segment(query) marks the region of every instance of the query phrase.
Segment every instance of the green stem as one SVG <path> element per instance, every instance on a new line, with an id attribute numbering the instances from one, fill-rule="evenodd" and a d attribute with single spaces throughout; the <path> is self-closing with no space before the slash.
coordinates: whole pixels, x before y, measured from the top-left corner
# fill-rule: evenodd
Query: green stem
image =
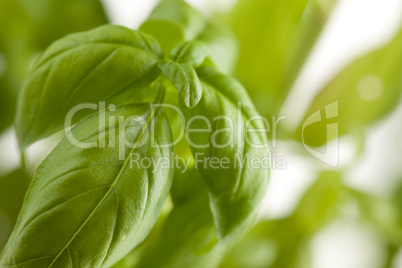
<path id="1" fill-rule="evenodd" d="M 20 152 L 21 156 L 20 157 L 20 161 L 21 169 L 25 169 L 26 167 L 26 152 L 25 150 L 21 150 Z"/>
<path id="2" fill-rule="evenodd" d="M 398 251 L 398 248 L 392 245 L 391 245 L 389 246 L 388 247 L 388 254 L 385 266 L 385 268 L 391 268 L 393 263 L 393 261 Z"/>
<path id="3" fill-rule="evenodd" d="M 153 102 L 155 104 L 159 104 L 163 103 L 166 93 L 166 88 L 160 83 L 158 83 L 158 92 Z"/>

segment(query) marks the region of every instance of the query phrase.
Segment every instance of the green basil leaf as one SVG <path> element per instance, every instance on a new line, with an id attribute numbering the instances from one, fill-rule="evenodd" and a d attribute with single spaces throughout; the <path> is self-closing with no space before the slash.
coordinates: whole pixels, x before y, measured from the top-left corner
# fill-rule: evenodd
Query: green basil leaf
<path id="1" fill-rule="evenodd" d="M 0 120 L 0 133 L 1 133 L 10 126 L 12 125 L 14 117 L 15 107 L 16 97 L 13 91 L 9 86 L 5 78 L 4 77 L 0 77 L 0 113 L 2 116 L 2 120 Z"/>
<path id="2" fill-rule="evenodd" d="M 160 63 L 159 66 L 162 71 L 168 79 L 176 88 L 181 98 L 189 109 L 198 104 L 202 96 L 202 87 L 197 75 L 195 71 L 189 64 L 185 63 L 178 63 L 170 60 L 165 62 Z"/>
<path id="3" fill-rule="evenodd" d="M 208 46 L 210 62 L 218 68 L 221 72 L 229 73 L 233 70 L 237 57 L 238 47 L 236 38 L 230 28 L 226 27 L 220 23 L 211 22 L 206 20 L 200 13 L 185 2 L 181 0 L 165 0 L 160 2 L 151 14 L 147 21 L 140 27 L 140 30 L 153 36 L 158 40 L 161 45 L 165 55 L 169 55 L 170 51 L 182 42 L 198 40 L 203 42 Z"/>
<path id="4" fill-rule="evenodd" d="M 238 37 L 241 51 L 236 69 L 236 74 L 239 79 L 246 87 L 259 112 L 267 118 L 278 114 L 298 74 L 322 29 L 332 9 L 332 5 L 337 0 L 294 0 L 272 1 L 250 0 L 239 0 L 236 7 L 228 16 L 229 24 Z"/>
<path id="5" fill-rule="evenodd" d="M 275 267 L 301 267 L 300 265 L 307 256 L 312 255 L 307 246 L 316 233 L 336 218 L 339 214 L 339 209 L 342 205 L 343 189 L 340 172 L 326 171 L 321 174 L 317 180 L 306 192 L 301 199 L 296 209 L 292 215 L 284 219 L 273 221 L 267 221 L 259 227 L 260 231 L 265 232 L 265 238 L 275 240 L 277 255 L 274 261 L 270 266 Z M 300 254 L 300 248 L 306 248 L 306 251 Z M 294 258 L 289 258 L 289 256 L 297 256 Z"/>
<path id="6" fill-rule="evenodd" d="M 130 268 L 127 264 L 127 262 L 125 258 L 123 258 L 123 259 L 111 267 L 114 268 Z"/>
<path id="7" fill-rule="evenodd" d="M 1 252 L 17 220 L 18 214 L 22 206 L 25 194 L 28 188 L 30 180 L 27 174 L 22 170 L 17 170 L 1 178 L 0 179 L 0 252 Z"/>
<path id="8" fill-rule="evenodd" d="M 27 0 L 2 0 L 0 3 L 0 25 L 2 25 L 0 32 L 0 50 L 9 58 L 10 72 L 9 78 L 13 85 L 18 89 L 27 72 L 32 60 L 32 56 L 45 49 L 54 41 L 72 32 L 85 31 L 106 23 L 108 23 L 100 1 L 96 0 L 88 0 L 84 1 L 78 0 L 64 1 L 42 0 L 40 4 Z"/>
<path id="9" fill-rule="evenodd" d="M 402 226 L 402 181 L 401 179 L 397 185 L 396 184 L 396 189 L 395 189 L 392 197 L 393 201 L 397 207 L 400 213 L 399 218 L 400 216 L 400 223 Z"/>
<path id="10" fill-rule="evenodd" d="M 97 0 L 88 0 L 84 1 L 78 0 L 63 1 L 43 0 L 40 5 L 29 0 L 17 0 L 18 3 L 23 6 L 24 9 L 31 21 L 32 25 L 28 27 L 30 31 L 28 35 L 32 41 L 33 45 L 37 47 L 41 50 L 45 49 L 50 43 L 72 32 L 86 31 L 104 24 L 108 23 L 101 1 Z"/>
<path id="11" fill-rule="evenodd" d="M 201 65 L 207 56 L 209 52 L 209 48 L 205 43 L 198 41 L 188 41 L 180 44 L 173 49 L 170 54 L 173 61 L 180 63 L 186 63 L 190 65 L 195 68 Z"/>
<path id="12" fill-rule="evenodd" d="M 0 262 L 0 266 L 27 267 L 109 267 L 118 261 L 144 240 L 158 217 L 169 191 L 173 172 L 170 167 L 157 164 L 160 159 L 170 160 L 172 149 L 166 146 L 172 142 L 171 132 L 166 116 L 158 109 L 155 113 L 149 104 L 132 104 L 110 108 L 104 112 L 96 113 L 79 122 L 40 165 L 28 191 L 16 226 L 4 251 Z M 149 160 L 144 164 L 135 160 L 145 158 Z M 85 144 L 77 147 L 77 141 Z M 130 142 L 130 146 L 126 145 L 125 141 Z M 72 136 L 76 141 L 70 142 Z M 124 118 L 125 124 L 121 122 Z"/>
<path id="13" fill-rule="evenodd" d="M 29 0 L 1 0 L 0 5 L 0 69 L 5 69 L 3 76 L 1 74 L 2 70 L 0 70 L 0 87 L 2 92 L 0 92 L 0 114 L 4 115 L 0 123 L 0 132 L 13 123 L 14 119 L 16 96 L 22 85 L 24 80 L 28 74 L 29 67 L 39 52 L 45 49 L 50 43 L 63 36 L 72 32 L 88 30 L 103 24 L 108 23 L 100 1 L 96 0 L 88 0 L 84 1 L 78 0 L 64 1 L 42 0 L 40 4 Z M 2 62 L 2 56 L 6 57 L 6 63 Z"/>
<path id="14" fill-rule="evenodd" d="M 296 210 L 292 216 L 291 220 L 298 224 L 298 230 L 302 231 L 306 235 L 310 235 L 315 233 L 318 231 L 328 223 L 335 218 L 340 203 L 343 186 L 340 173 L 327 171 L 322 173 L 316 182 L 309 188 L 300 201 Z"/>
<path id="15" fill-rule="evenodd" d="M 180 205 L 184 205 L 189 202 L 191 202 L 198 199 L 202 199 L 206 200 L 207 207 L 206 205 L 207 210 L 209 210 L 208 197 L 208 192 L 202 179 L 201 175 L 198 170 L 194 168 L 193 164 L 189 164 L 192 166 L 186 168 L 182 162 L 175 173 L 174 178 L 170 192 L 173 203 L 175 207 L 179 207 Z M 193 161 L 192 157 L 190 161 Z M 212 213 L 211 218 L 212 220 Z"/>
<path id="16" fill-rule="evenodd" d="M 294 266 L 272 266 L 277 256 L 279 246 L 273 238 L 276 234 L 272 230 L 272 226 L 278 226 L 281 228 L 286 228 L 286 226 L 278 224 L 281 222 L 271 220 L 269 221 L 266 220 L 257 224 L 245 237 L 235 243 L 221 264 L 219 268 L 233 268 L 256 267 L 268 267 L 272 268 L 287 267 L 296 267 Z M 293 257 L 287 259 L 291 259 L 290 263 L 297 258 Z M 286 229 L 284 230 L 289 232 L 292 230 Z M 290 247 L 292 243 L 288 245 Z"/>
<path id="17" fill-rule="evenodd" d="M 106 25 L 87 32 L 68 35 L 52 44 L 37 61 L 23 88 L 18 105 L 16 126 L 20 144 L 24 147 L 41 138 L 46 137 L 62 129 L 66 115 L 74 106 L 87 102 L 110 101 L 119 101 L 119 103 L 136 102 L 143 101 L 130 98 L 132 92 L 138 91 L 150 83 L 158 76 L 157 63 L 161 55 L 160 47 L 154 39 L 137 31 L 133 31 L 123 27 L 114 25 Z M 81 113 L 75 121 L 83 118 L 89 113 Z"/>
<path id="18" fill-rule="evenodd" d="M 382 238 L 390 244 L 389 246 L 398 248 L 400 244 L 400 239 L 402 238 L 401 219 L 401 211 L 395 199 L 398 189 L 394 192 L 391 197 L 379 196 L 373 196 L 363 192 L 359 192 L 358 190 L 347 188 L 349 196 L 353 198 L 358 206 L 361 218 L 371 225 L 380 233 Z"/>
<path id="19" fill-rule="evenodd" d="M 230 27 L 221 23 L 208 22 L 205 27 L 203 32 L 196 39 L 205 43 L 209 46 L 209 57 L 208 57 L 212 64 L 218 70 L 226 74 L 231 74 L 234 70 L 237 63 L 239 51 L 239 43 L 236 36 L 233 32 Z"/>
<path id="20" fill-rule="evenodd" d="M 266 134 L 261 132 L 247 135 L 248 142 L 244 134 L 246 122 L 251 120 L 247 130 L 268 129 L 258 117 L 257 113 L 244 88 L 235 80 L 219 73 L 210 67 L 200 67 L 197 71 L 203 87 L 203 96 L 198 104 L 191 109 L 183 107 L 183 112 L 189 128 L 203 131 L 187 131 L 189 142 L 195 158 L 196 163 L 202 161 L 195 167 L 199 169 L 210 192 L 210 203 L 219 239 L 242 235 L 253 223 L 256 217 L 260 204 L 264 197 L 267 188 L 269 177 L 269 166 L 263 167 L 259 164 L 257 169 L 247 161 L 253 159 L 262 161 L 268 158 L 269 152 Z M 225 168 L 214 168 L 209 160 L 213 158 L 226 161 Z M 199 116 L 203 116 L 205 120 L 199 120 Z"/>
<path id="21" fill-rule="evenodd" d="M 307 191 L 303 196 L 298 206 L 295 211 L 291 216 L 277 220 L 264 220 L 256 225 L 245 237 L 236 243 L 221 266 L 225 268 L 260 267 L 305 267 L 305 259 L 310 253 L 307 246 L 316 233 L 337 217 L 344 193 L 340 174 L 336 172 L 328 171 L 322 173 L 318 179 Z M 306 252 L 300 252 L 300 248 L 307 248 Z"/>
<path id="22" fill-rule="evenodd" d="M 152 12 L 145 23 L 140 28 L 140 30 L 153 36 L 158 40 L 162 47 L 167 56 L 173 48 L 180 43 L 186 40 L 194 40 L 200 34 L 204 27 L 205 21 L 201 14 L 185 2 L 180 0 L 165 0 L 160 2 Z"/>
<path id="23" fill-rule="evenodd" d="M 294 136 L 308 146 L 321 146 L 332 139 L 341 135 L 353 133 L 360 131 L 364 127 L 379 120 L 389 113 L 400 103 L 402 86 L 402 50 L 400 49 L 402 45 L 402 30 L 393 41 L 388 45 L 382 48 L 360 58 L 353 62 L 342 71 L 320 91 L 313 101 L 297 129 Z M 333 132 L 327 133 L 327 125 L 333 116 L 326 114 L 322 114 L 322 120 L 312 124 L 308 124 L 308 119 L 318 112 L 328 107 L 337 102 L 339 114 L 337 118 L 338 124 L 338 129 Z"/>
<path id="24" fill-rule="evenodd" d="M 8 60 L 6 75 L 8 81 L 14 91 L 18 93 L 23 81 L 27 77 L 29 67 L 39 52 L 45 49 L 50 43 L 63 36 L 72 32 L 88 30 L 103 24 L 108 23 L 101 4 L 98 0 L 88 0 L 84 2 L 80 0 L 63 1 L 43 0 L 40 5 L 28 0 L 2 0 L 0 3 L 0 25 L 2 25 L 0 32 L 0 51 L 5 55 Z"/>
<path id="25" fill-rule="evenodd" d="M 64 1 L 42 0 L 39 5 L 29 0 L 2 0 L 0 3 L 0 23 L 3 27 L 0 30 L 0 36 L 7 39 L 1 39 L 0 43 L 6 44 L 7 50 L 21 51 L 22 48 L 28 48 L 36 50 L 43 50 L 53 41 L 63 36 L 72 32 L 85 31 L 106 23 L 107 19 L 100 0 L 88 0 L 84 1 L 78 0 Z M 15 40 L 24 41 L 22 44 L 15 45 Z"/>
<path id="26" fill-rule="evenodd" d="M 219 244 L 215 246 L 216 236 L 213 219 L 209 206 L 208 196 L 208 192 L 198 171 L 192 168 L 183 173 L 180 171 L 175 172 L 175 177 L 173 181 L 171 192 L 172 199 L 174 203 L 174 207 L 163 224 L 158 236 L 157 235 L 147 247 L 142 255 L 137 267 L 207 267 L 217 267 L 226 250 L 226 246 Z"/>

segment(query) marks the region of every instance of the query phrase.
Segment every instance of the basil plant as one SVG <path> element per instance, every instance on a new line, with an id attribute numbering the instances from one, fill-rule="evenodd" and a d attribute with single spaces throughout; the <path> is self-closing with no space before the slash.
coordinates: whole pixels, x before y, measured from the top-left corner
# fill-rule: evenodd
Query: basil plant
<path id="1" fill-rule="evenodd" d="M 64 130 L 65 136 L 39 166 L 25 196 L 24 202 L 13 231 L 1 255 L 0 267 L 26 268 L 35 267 L 112 267 L 143 246 L 148 239 L 180 236 L 180 244 L 188 244 L 196 257 L 208 256 L 216 261 L 232 243 L 241 237 L 252 227 L 268 185 L 269 169 L 265 162 L 269 156 L 266 122 L 259 116 L 244 87 L 230 76 L 236 57 L 237 46 L 232 33 L 219 24 L 207 20 L 182 1 L 166 0 L 158 6 L 138 31 L 115 25 L 105 25 L 88 31 L 71 34 L 56 41 L 36 60 L 20 92 L 15 125 L 22 153 L 33 143 Z M 153 236 L 151 231 L 163 216 L 166 203 L 173 204 L 172 214 L 164 221 L 168 225 L 160 230 L 170 230 L 175 233 Z M 182 255 L 180 245 L 172 244 L 172 254 Z M 194 229 L 185 236 L 179 234 L 188 226 Z M 192 180 L 199 177 L 201 182 L 194 187 Z M 149 267 L 144 253 L 143 267 Z M 204 267 L 211 267 L 203 259 Z M 175 222 L 184 228 L 175 228 Z"/>

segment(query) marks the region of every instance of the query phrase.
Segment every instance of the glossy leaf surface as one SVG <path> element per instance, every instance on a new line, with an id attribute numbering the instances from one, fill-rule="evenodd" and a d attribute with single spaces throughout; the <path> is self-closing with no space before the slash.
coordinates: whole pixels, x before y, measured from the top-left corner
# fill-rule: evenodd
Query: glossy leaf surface
<path id="1" fill-rule="evenodd" d="M 177 90 L 181 98 L 184 102 L 187 107 L 191 108 L 195 106 L 200 100 L 202 95 L 202 87 L 197 75 L 196 71 L 189 64 L 183 63 L 179 63 L 171 61 L 167 61 L 158 65 L 162 71 L 168 79 L 174 86 Z"/>
<path id="2" fill-rule="evenodd" d="M 120 26 L 106 25 L 87 32 L 69 35 L 53 43 L 36 62 L 30 75 L 26 81 L 21 94 L 18 105 L 16 126 L 21 146 L 25 147 L 38 139 L 46 137 L 62 129 L 68 112 L 78 104 L 87 103 L 96 103 L 100 101 L 116 102 L 120 104 L 130 102 L 141 102 L 141 99 L 136 99 L 136 93 L 155 79 L 159 73 L 156 68 L 157 63 L 161 55 L 160 47 L 154 39 L 137 31 L 133 31 Z M 75 122 L 92 112 L 87 110 L 80 113 L 75 119 Z"/>
<path id="3" fill-rule="evenodd" d="M 172 149 L 161 146 L 171 143 L 171 134 L 169 125 L 165 116 L 160 110 L 153 112 L 148 104 L 133 104 L 115 108 L 104 113 L 96 113 L 79 122 L 70 133 L 76 140 L 85 144 L 77 148 L 78 142 L 71 143 L 71 136 L 67 136 L 40 165 L 29 189 L 15 229 L 1 258 L 0 267 L 109 267 L 118 261 L 144 240 L 158 217 L 163 204 L 169 192 L 173 171 L 168 167 L 156 166 L 159 159 L 170 159 Z M 146 158 L 152 161 L 144 167 L 132 160 Z M 123 117 L 126 124 L 119 123 Z M 125 140 L 132 144 L 121 143 Z"/>
<path id="4" fill-rule="evenodd" d="M 234 237 L 242 234 L 250 228 L 258 212 L 260 203 L 264 197 L 267 188 L 269 177 L 269 166 L 258 165 L 252 166 L 247 161 L 251 159 L 266 160 L 269 154 L 266 133 L 247 133 L 245 131 L 268 128 L 260 119 L 256 118 L 257 114 L 244 88 L 235 80 L 219 73 L 210 67 L 200 67 L 197 71 L 203 87 L 203 95 L 199 103 L 192 109 L 182 109 L 190 128 L 202 131 L 187 131 L 189 142 L 195 157 L 195 162 L 200 161 L 197 167 L 200 171 L 210 192 L 210 203 L 219 238 Z M 208 161 L 213 158 L 227 162 L 223 168 Z M 248 126 L 244 126 L 248 120 L 250 120 Z"/>
<path id="5" fill-rule="evenodd" d="M 178 63 L 186 63 L 193 67 L 197 67 L 201 65 L 207 56 L 208 56 L 209 50 L 208 46 L 204 43 L 199 41 L 189 41 L 181 43 L 177 46 L 171 51 L 170 56 L 172 60 Z"/>

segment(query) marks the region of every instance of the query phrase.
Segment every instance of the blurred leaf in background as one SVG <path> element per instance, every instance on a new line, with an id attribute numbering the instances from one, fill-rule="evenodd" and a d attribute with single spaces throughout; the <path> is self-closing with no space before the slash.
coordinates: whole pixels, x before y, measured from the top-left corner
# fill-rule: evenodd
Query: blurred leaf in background
<path id="1" fill-rule="evenodd" d="M 228 20 L 240 40 L 240 56 L 236 71 L 236 75 L 248 90 L 257 108 L 262 115 L 268 118 L 278 114 L 293 84 L 328 17 L 336 0 L 284 0 L 280 1 L 266 0 L 239 0 L 237 6 L 233 12 L 228 15 Z"/>
<path id="2" fill-rule="evenodd" d="M 399 213 L 399 224 L 401 227 L 401 231 L 402 229 L 402 177 L 399 181 L 399 183 L 396 188 L 392 198 L 394 203 L 395 203 L 397 209 Z"/>
<path id="3" fill-rule="evenodd" d="M 170 51 L 181 42 L 196 40 L 201 41 L 208 45 L 209 49 L 209 56 L 207 60 L 209 64 L 215 65 L 219 71 L 226 73 L 231 73 L 236 62 L 238 51 L 238 46 L 236 38 L 230 28 L 220 23 L 206 20 L 198 11 L 182 0 L 162 0 L 156 7 L 149 16 L 148 20 L 143 23 L 140 30 L 153 36 L 158 40 L 161 45 L 165 55 L 169 55 Z"/>
<path id="4" fill-rule="evenodd" d="M 302 141 L 302 132 L 304 135 L 304 143 L 310 146 L 320 146 L 326 144 L 327 130 L 327 120 L 323 120 L 308 126 L 304 126 L 304 122 L 313 114 L 317 111 L 322 110 L 331 103 L 338 102 L 339 118 L 339 129 L 337 133 L 329 133 L 329 137 L 335 137 L 349 133 L 361 132 L 364 127 L 369 124 L 375 122 L 390 113 L 401 102 L 402 84 L 402 29 L 393 40 L 384 47 L 358 59 L 349 65 L 342 71 L 320 91 L 313 101 L 297 129 L 295 133 L 296 139 Z"/>
<path id="5" fill-rule="evenodd" d="M 5 176 L 0 178 L 0 252 L 1 252 L 6 243 L 11 232 L 13 228 L 16 223 L 18 215 L 23 203 L 24 197 L 30 183 L 30 179 L 26 173 L 22 170 L 17 170 Z"/>
<path id="6" fill-rule="evenodd" d="M 154 8 L 147 20 L 141 25 L 140 30 L 153 36 L 159 41 L 166 55 L 177 45 L 182 42 L 188 40 L 195 40 L 205 27 L 206 21 L 200 13 L 185 2 L 180 0 L 163 0 Z"/>
<path id="7" fill-rule="evenodd" d="M 69 33 L 74 32 L 87 30 L 108 22 L 101 4 L 99 0 L 72 0 L 68 1 L 56 0 L 45 0 L 41 1 L 23 0 L 0 0 L 0 102 L 2 118 L 0 124 L 0 132 L 12 123 L 14 112 L 16 95 L 22 83 L 28 72 L 29 68 L 37 55 L 47 47 L 53 41 Z"/>
<path id="8" fill-rule="evenodd" d="M 13 123 L 13 118 L 15 107 L 15 95 L 6 80 L 5 77 L 0 75 L 0 113 L 1 117 L 0 122 L 0 133 L 1 133 L 8 127 Z M 0 66 L 2 60 L 0 56 Z"/>
<path id="9" fill-rule="evenodd" d="M 346 187 L 349 195 L 358 204 L 360 219 L 365 223 L 371 225 L 380 239 L 381 244 L 385 247 L 384 252 L 388 252 L 383 267 L 388 268 L 394 267 L 393 263 L 399 251 L 402 247 L 402 205 L 401 201 L 402 191 L 402 181 L 400 181 L 395 190 L 389 195 L 375 195 L 362 192 Z"/>
<path id="10" fill-rule="evenodd" d="M 402 180 L 400 177 L 399 182 L 394 192 L 391 200 L 394 206 L 395 211 L 397 216 L 396 224 L 396 228 L 391 228 L 396 232 L 391 232 L 396 236 L 390 238 L 388 244 L 388 256 L 386 266 L 386 268 L 391 268 L 394 261 L 398 253 L 402 248 Z"/>
<path id="11" fill-rule="evenodd" d="M 338 215 L 339 206 L 342 202 L 342 191 L 343 187 L 341 182 L 340 173 L 328 171 L 322 173 L 318 179 L 307 191 L 302 198 L 293 214 L 287 218 L 271 221 L 266 220 L 256 225 L 244 239 L 234 246 L 228 257 L 221 267 L 226 268 L 240 268 L 244 267 L 253 268 L 273 267 L 278 268 L 311 267 L 310 260 L 311 253 L 308 248 L 308 244 L 313 235 L 330 222 Z"/>
<path id="12" fill-rule="evenodd" d="M 174 208 L 167 217 L 158 233 L 149 243 L 140 259 L 137 267 L 179 267 L 184 268 L 189 267 L 210 268 L 217 267 L 227 250 L 227 246 L 217 243 L 216 234 L 213 220 L 209 205 L 209 200 L 207 191 L 201 177 L 196 169 L 193 168 L 183 173 L 179 170 L 175 173 L 175 178 L 172 187 L 171 192 Z"/>

